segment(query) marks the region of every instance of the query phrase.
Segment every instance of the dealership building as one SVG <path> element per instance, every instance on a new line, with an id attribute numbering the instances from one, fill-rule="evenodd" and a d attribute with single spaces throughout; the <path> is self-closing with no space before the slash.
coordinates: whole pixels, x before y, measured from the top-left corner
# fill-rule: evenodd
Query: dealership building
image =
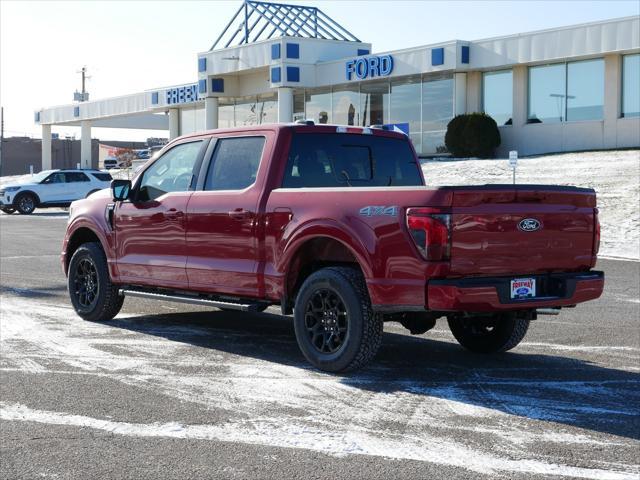
<path id="1" fill-rule="evenodd" d="M 636 16 L 473 41 L 456 40 L 386 52 L 376 52 L 370 44 L 359 39 L 317 7 L 245 1 L 210 50 L 194 55 L 194 71 L 184 73 L 195 81 L 184 85 L 157 88 L 122 96 L 41 109 L 35 113 L 35 121 L 42 126 L 42 168 L 51 166 L 51 129 L 52 125 L 81 126 L 81 163 L 88 167 L 98 160 L 91 158 L 91 127 L 168 130 L 170 138 L 200 130 L 308 119 L 320 123 L 366 126 L 381 124 L 394 125 L 407 132 L 419 154 L 425 156 L 445 153 L 444 136 L 447 124 L 456 114 L 482 111 L 492 116 L 499 125 L 502 141 L 498 154 L 517 149 L 521 155 L 580 150 L 640 147 L 640 17 Z"/>

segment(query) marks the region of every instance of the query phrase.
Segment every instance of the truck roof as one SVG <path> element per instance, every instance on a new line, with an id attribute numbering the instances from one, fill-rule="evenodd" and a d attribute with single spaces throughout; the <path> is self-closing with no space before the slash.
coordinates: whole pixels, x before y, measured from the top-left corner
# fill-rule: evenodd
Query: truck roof
<path id="1" fill-rule="evenodd" d="M 181 136 L 176 139 L 192 138 L 210 135 L 228 134 L 232 133 L 251 132 L 269 131 L 276 132 L 283 130 L 289 129 L 295 132 L 304 133 L 342 133 L 371 135 L 402 139 L 407 138 L 407 135 L 403 132 L 395 130 L 391 130 L 382 126 L 369 126 L 363 127 L 359 126 L 328 124 L 315 124 L 310 121 L 304 121 L 307 123 L 292 123 L 270 124 L 255 125 L 202 131 Z"/>

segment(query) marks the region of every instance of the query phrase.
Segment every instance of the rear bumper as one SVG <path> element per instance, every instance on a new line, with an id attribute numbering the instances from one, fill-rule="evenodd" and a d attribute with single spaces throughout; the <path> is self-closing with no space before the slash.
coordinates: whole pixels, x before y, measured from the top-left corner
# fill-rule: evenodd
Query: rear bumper
<path id="1" fill-rule="evenodd" d="M 429 310 L 440 311 L 451 311 L 484 312 L 541 308 L 568 306 L 595 299 L 601 296 L 604 286 L 604 273 L 600 271 L 552 274 L 544 275 L 523 275 L 519 277 L 535 278 L 539 289 L 539 296 L 532 299 L 510 299 L 510 281 L 515 277 L 491 277 L 456 279 L 430 280 L 427 286 L 427 304 Z"/>

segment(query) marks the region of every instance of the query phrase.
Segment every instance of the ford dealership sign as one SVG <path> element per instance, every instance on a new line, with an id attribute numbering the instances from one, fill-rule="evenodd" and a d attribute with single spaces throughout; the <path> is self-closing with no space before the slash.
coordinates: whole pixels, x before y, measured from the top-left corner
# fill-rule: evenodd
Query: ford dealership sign
<path id="1" fill-rule="evenodd" d="M 394 62 L 392 55 L 384 55 L 380 56 L 374 56 L 362 57 L 352 60 L 346 61 L 346 76 L 347 80 L 352 80 L 354 75 L 357 79 L 362 80 L 368 78 L 387 76 L 393 71 Z"/>

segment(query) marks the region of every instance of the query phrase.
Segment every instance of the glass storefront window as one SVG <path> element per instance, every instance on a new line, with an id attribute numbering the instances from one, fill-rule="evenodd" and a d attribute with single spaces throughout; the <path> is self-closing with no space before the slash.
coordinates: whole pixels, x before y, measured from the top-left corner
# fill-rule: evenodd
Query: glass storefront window
<path id="1" fill-rule="evenodd" d="M 622 117 L 636 117 L 640 116 L 640 54 L 623 55 L 622 76 Z"/>
<path id="2" fill-rule="evenodd" d="M 601 120 L 603 116 L 604 94 L 604 59 L 594 59 L 585 61 L 571 62 L 567 64 L 567 111 L 566 116 L 568 121 Z"/>
<path id="3" fill-rule="evenodd" d="M 277 94 L 272 94 L 259 96 L 256 105 L 256 115 L 259 124 L 272 123 L 277 123 Z"/>
<path id="4" fill-rule="evenodd" d="M 483 111 L 494 119 L 498 125 L 512 125 L 513 85 L 512 70 L 502 70 L 504 71 L 485 72 L 483 75 Z"/>
<path id="5" fill-rule="evenodd" d="M 276 123 L 278 120 L 278 98 L 277 94 L 271 94 L 269 95 L 263 95 L 259 97 L 244 97 L 237 100 L 235 105 L 234 120 L 235 127 L 241 127 L 245 125 L 259 125 L 265 123 Z M 218 112 L 218 122 L 221 126 L 220 115 Z"/>
<path id="6" fill-rule="evenodd" d="M 245 97 L 237 100 L 235 107 L 235 126 L 243 126 L 277 122 L 277 94 L 272 94 L 259 97 Z"/>
<path id="7" fill-rule="evenodd" d="M 258 119 L 256 115 L 256 103 L 255 98 L 245 97 L 237 100 L 235 107 L 235 126 L 245 126 L 258 124 Z"/>
<path id="8" fill-rule="evenodd" d="M 529 67 L 529 86 L 528 119 L 528 123 L 549 123 L 560 122 L 565 119 L 565 104 L 566 68 L 565 64 L 559 64 L 555 65 Z"/>
<path id="9" fill-rule="evenodd" d="M 306 118 L 320 124 L 332 123 L 331 114 L 331 93 L 329 89 L 320 89 L 316 90 L 305 90 L 305 100 Z"/>
<path id="10" fill-rule="evenodd" d="M 453 118 L 453 79 L 451 75 L 443 77 L 424 77 L 422 85 L 422 119 L 424 132 L 432 131 L 445 130 L 448 123 Z"/>
<path id="11" fill-rule="evenodd" d="M 377 125 L 389 123 L 389 82 L 370 82 L 362 83 L 360 89 L 360 117 L 362 126 Z"/>
<path id="12" fill-rule="evenodd" d="M 529 86 L 528 123 L 554 123 L 568 121 L 599 120 L 603 118 L 604 91 L 604 59 L 599 59 L 590 60 L 551 65 L 533 67 L 529 67 Z"/>
<path id="13" fill-rule="evenodd" d="M 410 133 L 409 135 L 410 139 L 412 142 L 417 154 L 421 154 L 422 152 L 422 142 L 421 133 Z"/>
<path id="14" fill-rule="evenodd" d="M 410 77 L 401 80 L 395 80 L 391 82 L 390 109 L 390 118 L 389 123 L 408 123 L 410 135 L 414 138 L 414 145 L 417 151 L 420 144 L 421 120 L 421 91 L 422 85 L 420 76 Z"/>
<path id="15" fill-rule="evenodd" d="M 180 110 L 180 117 L 181 131 L 184 133 L 191 133 L 205 130 L 205 113 L 204 108 L 184 108 Z"/>
<path id="16" fill-rule="evenodd" d="M 218 122 L 219 128 L 231 128 L 235 126 L 234 117 L 234 104 L 220 104 L 218 112 Z"/>
<path id="17" fill-rule="evenodd" d="M 305 108 L 305 99 L 304 90 L 295 90 L 293 98 L 293 119 L 294 121 L 306 119 Z"/>
<path id="18" fill-rule="evenodd" d="M 447 151 L 445 144 L 444 137 L 445 139 L 446 130 L 436 131 L 424 132 L 422 136 L 421 152 L 424 154 L 446 153 Z"/>
<path id="19" fill-rule="evenodd" d="M 335 87 L 333 88 L 332 97 L 332 110 L 333 110 L 331 123 L 346 125 L 361 125 L 359 103 L 359 87 L 358 84 Z"/>

